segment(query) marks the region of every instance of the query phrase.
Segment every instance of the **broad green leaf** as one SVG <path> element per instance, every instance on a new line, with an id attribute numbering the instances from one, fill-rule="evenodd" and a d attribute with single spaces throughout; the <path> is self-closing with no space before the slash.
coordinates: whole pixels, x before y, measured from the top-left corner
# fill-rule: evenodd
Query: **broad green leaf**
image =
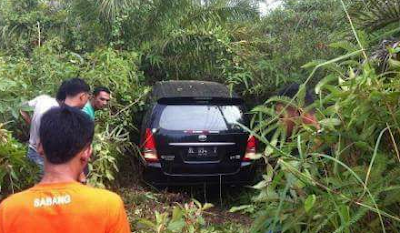
<path id="1" fill-rule="evenodd" d="M 183 218 L 175 221 L 171 221 L 168 225 L 168 230 L 170 230 L 174 232 L 182 232 L 182 230 L 185 226 L 185 221 Z"/>
<path id="2" fill-rule="evenodd" d="M 182 209 L 179 207 L 175 206 L 173 210 L 172 217 L 171 221 L 177 221 L 182 218 L 183 214 L 184 214 Z"/>
<path id="3" fill-rule="evenodd" d="M 314 205 L 316 201 L 316 195 L 312 194 L 313 195 L 309 195 L 305 201 L 304 204 L 305 211 L 308 213 L 312 208 Z"/>

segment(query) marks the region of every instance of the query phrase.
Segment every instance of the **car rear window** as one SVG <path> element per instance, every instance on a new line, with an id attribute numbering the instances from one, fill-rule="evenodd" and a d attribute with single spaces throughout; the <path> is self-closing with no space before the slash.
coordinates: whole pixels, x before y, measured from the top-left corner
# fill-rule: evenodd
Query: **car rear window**
<path id="1" fill-rule="evenodd" d="M 240 129 L 237 123 L 244 124 L 244 117 L 240 106 L 234 105 L 165 105 L 160 117 L 159 126 L 164 129 L 169 130 L 210 130 L 221 131 L 235 129 Z"/>

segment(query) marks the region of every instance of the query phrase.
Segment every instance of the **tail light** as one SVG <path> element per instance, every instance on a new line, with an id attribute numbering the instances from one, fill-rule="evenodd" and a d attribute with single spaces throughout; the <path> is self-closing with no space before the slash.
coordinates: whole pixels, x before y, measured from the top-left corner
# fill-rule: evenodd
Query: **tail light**
<path id="1" fill-rule="evenodd" d="M 142 144 L 143 148 L 143 156 L 146 161 L 150 163 L 158 162 L 159 160 L 157 155 L 156 146 L 156 145 L 153 134 L 151 131 L 151 129 L 147 128 L 145 134 L 144 140 Z"/>
<path id="2" fill-rule="evenodd" d="M 247 142 L 246 151 L 244 156 L 242 160 L 245 161 L 251 161 L 254 157 L 256 153 L 257 141 L 255 137 L 251 135 L 250 135 Z"/>

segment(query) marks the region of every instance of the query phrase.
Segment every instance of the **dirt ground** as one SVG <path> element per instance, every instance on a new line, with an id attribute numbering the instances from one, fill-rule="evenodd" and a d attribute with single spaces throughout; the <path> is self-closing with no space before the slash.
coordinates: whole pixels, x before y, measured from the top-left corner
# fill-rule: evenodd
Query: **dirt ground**
<path id="1" fill-rule="evenodd" d="M 190 202 L 195 199 L 203 203 L 210 203 L 215 206 L 207 210 L 204 214 L 204 218 L 208 225 L 213 225 L 236 224 L 248 228 L 250 227 L 252 220 L 250 216 L 245 214 L 228 212 L 230 208 L 241 204 L 243 196 L 250 196 L 246 188 L 228 187 L 221 187 L 221 195 L 219 187 L 206 187 L 206 191 L 203 187 L 175 187 L 164 190 L 156 190 L 139 182 L 125 187 L 119 188 L 118 192 L 120 193 L 124 200 L 129 217 L 133 222 L 137 222 L 137 219 L 145 218 L 146 219 L 155 219 L 154 214 L 157 210 L 159 213 L 171 211 L 175 205 L 183 205 Z"/>
<path id="2" fill-rule="evenodd" d="M 214 206 L 203 213 L 207 225 L 223 226 L 227 224 L 237 226 L 245 229 L 249 229 L 252 221 L 250 214 L 232 213 L 229 211 L 232 207 L 249 204 L 252 196 L 254 196 L 254 190 L 248 187 L 212 186 L 196 186 L 168 187 L 167 189 L 159 190 L 143 183 L 138 175 L 140 172 L 137 161 L 129 160 L 122 164 L 126 166 L 122 166 L 117 176 L 118 183 L 114 189 L 118 193 L 122 196 L 131 222 L 133 223 L 133 230 L 135 230 L 135 224 L 141 219 L 155 220 L 155 211 L 162 213 L 166 212 L 171 213 L 174 206 L 189 203 L 194 199 L 202 203 L 210 203 Z M 133 170 L 138 172 L 131 172 Z"/>

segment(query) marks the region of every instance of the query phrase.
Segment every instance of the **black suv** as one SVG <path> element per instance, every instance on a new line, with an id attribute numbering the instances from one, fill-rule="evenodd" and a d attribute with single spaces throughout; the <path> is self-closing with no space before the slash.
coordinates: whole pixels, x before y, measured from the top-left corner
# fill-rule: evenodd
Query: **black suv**
<path id="1" fill-rule="evenodd" d="M 251 159 L 256 150 L 256 140 L 239 125 L 249 126 L 249 121 L 244 113 L 245 111 L 243 100 L 236 95 L 231 93 L 227 87 L 219 83 L 200 81 L 166 81 L 156 83 L 150 96 L 150 108 L 144 116 L 141 133 L 141 159 L 144 166 L 143 177 L 146 182 L 155 185 L 177 185 L 203 183 L 245 184 L 253 180 L 255 161 Z"/>

